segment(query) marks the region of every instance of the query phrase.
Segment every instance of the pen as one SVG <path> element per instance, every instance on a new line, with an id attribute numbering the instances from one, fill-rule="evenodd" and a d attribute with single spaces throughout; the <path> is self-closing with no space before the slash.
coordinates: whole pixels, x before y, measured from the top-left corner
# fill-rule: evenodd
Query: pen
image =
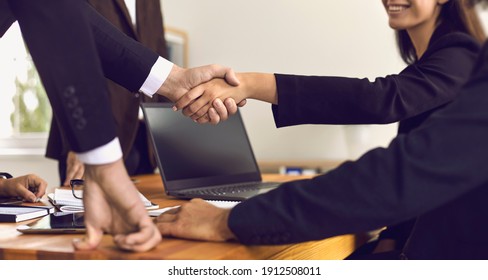
<path id="1" fill-rule="evenodd" d="M 10 201 L 0 202 L 0 205 L 7 205 L 16 204 L 20 204 L 24 202 L 21 200 L 14 200 Z"/>

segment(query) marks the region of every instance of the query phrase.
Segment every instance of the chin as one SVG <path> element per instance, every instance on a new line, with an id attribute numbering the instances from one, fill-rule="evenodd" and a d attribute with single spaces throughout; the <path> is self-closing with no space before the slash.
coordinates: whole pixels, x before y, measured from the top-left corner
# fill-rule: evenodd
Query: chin
<path id="1" fill-rule="evenodd" d="M 390 28 L 391 28 L 396 31 L 399 31 L 407 29 L 405 28 L 407 27 L 403 24 L 396 22 L 391 22 L 390 20 L 389 24 Z"/>

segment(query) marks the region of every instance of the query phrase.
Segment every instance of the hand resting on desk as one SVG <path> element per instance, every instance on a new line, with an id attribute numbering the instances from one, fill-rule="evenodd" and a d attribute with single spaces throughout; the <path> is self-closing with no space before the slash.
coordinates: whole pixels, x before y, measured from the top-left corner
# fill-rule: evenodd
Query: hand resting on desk
<path id="1" fill-rule="evenodd" d="M 127 250 L 140 252 L 149 250 L 156 246 L 161 240 L 161 236 L 156 227 L 149 216 L 140 198 L 134 185 L 125 170 L 122 158 L 115 162 L 102 165 L 85 165 L 85 182 L 83 198 L 85 210 L 85 225 L 87 232 L 85 238 L 81 240 L 73 240 L 76 249 L 81 250 L 87 250 L 96 249 L 100 242 L 104 233 L 108 233 L 114 235 L 114 241 L 118 247 Z"/>
<path id="2" fill-rule="evenodd" d="M 189 202 L 184 204 L 178 208 L 172 209 L 160 215 L 157 219 L 157 226 L 162 235 L 195 240 L 216 241 L 222 242 L 236 238 L 227 225 L 228 218 L 231 210 L 217 207 L 201 199 L 194 199 Z"/>
<path id="3" fill-rule="evenodd" d="M 32 174 L 8 179 L 0 179 L 0 196 L 20 197 L 27 201 L 31 202 L 35 202 L 39 200 L 45 193 L 47 187 L 47 183 L 42 179 L 35 175 Z"/>

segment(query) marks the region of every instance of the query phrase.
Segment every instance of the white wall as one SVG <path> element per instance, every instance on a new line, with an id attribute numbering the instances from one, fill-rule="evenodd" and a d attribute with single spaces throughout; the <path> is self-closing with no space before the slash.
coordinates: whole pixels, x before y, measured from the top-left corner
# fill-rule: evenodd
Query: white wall
<path id="1" fill-rule="evenodd" d="M 59 186 L 59 178 L 57 170 L 57 161 L 45 158 L 43 154 L 39 154 L 33 155 L 29 155 L 25 154 L 21 155 L 6 155 L 4 154 L 0 155 L 0 172 L 8 172 L 15 176 L 20 176 L 30 174 L 36 174 L 43 178 L 48 184 L 49 190 L 54 187 Z"/>
<path id="2" fill-rule="evenodd" d="M 337 0 L 258 0 L 236 1 L 212 0 L 162 0 L 165 25 L 186 30 L 189 36 L 189 66 L 217 63 L 231 66 L 237 71 L 252 71 L 323 75 L 331 75 L 372 78 L 398 72 L 404 67 L 397 53 L 392 33 L 387 24 L 387 18 L 379 0 L 368 1 L 362 0 L 341 1 Z M 361 126 L 357 127 L 329 126 L 307 126 L 279 129 L 275 129 L 269 105 L 251 101 L 242 111 L 258 160 L 321 159 L 341 159 L 356 156 L 371 147 L 387 144 L 395 133 L 395 126 Z M 42 175 L 52 187 L 58 185 L 56 161 L 46 159 L 39 153 L 33 156 L 0 156 L 0 171 L 8 171 L 16 175 L 35 173 Z M 482 12 L 483 21 L 488 22 L 488 12 Z"/>
<path id="3" fill-rule="evenodd" d="M 399 72 L 404 66 L 398 55 L 395 44 L 393 31 L 388 27 L 386 14 L 380 0 L 371 1 L 357 0 L 346 1 L 328 0 L 265 0 L 230 1 L 220 0 L 162 0 L 162 5 L 165 25 L 185 30 L 189 38 L 189 67 L 213 63 L 217 63 L 230 66 L 237 71 L 273 72 L 312 75 L 326 75 L 373 78 Z M 254 101 L 241 110 L 258 160 L 289 159 L 341 159 L 355 156 L 372 147 L 389 143 L 396 131 L 396 125 L 346 128 L 339 126 L 306 126 L 276 129 L 274 123 L 269 105 Z"/>

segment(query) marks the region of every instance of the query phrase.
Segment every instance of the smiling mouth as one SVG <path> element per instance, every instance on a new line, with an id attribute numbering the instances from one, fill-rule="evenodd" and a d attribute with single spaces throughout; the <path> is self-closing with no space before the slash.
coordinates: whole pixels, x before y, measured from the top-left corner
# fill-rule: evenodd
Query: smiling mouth
<path id="1" fill-rule="evenodd" d="M 410 7 L 406 5 L 390 5 L 387 7 L 387 11 L 390 13 L 400 13 L 404 11 Z"/>

